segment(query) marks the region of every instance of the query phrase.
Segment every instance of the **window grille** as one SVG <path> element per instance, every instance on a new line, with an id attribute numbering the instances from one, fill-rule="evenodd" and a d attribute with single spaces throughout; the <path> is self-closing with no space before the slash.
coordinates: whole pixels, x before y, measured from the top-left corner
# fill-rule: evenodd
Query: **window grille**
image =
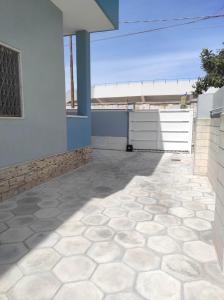
<path id="1" fill-rule="evenodd" d="M 18 52 L 0 44 L 0 117 L 21 117 L 22 112 L 21 107 L 21 98 L 20 77 L 20 56 L 19 52 Z"/>

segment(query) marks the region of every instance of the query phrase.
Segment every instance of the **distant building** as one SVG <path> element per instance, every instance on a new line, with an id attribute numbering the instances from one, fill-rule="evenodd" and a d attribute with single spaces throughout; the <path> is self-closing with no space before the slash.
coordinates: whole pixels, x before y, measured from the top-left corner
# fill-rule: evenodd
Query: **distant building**
<path id="1" fill-rule="evenodd" d="M 130 104 L 134 106 L 135 109 L 140 110 L 146 110 L 156 108 L 158 107 L 163 108 L 179 108 L 181 104 L 181 97 L 187 94 L 187 104 L 190 106 L 197 101 L 193 97 L 192 93 L 194 84 L 197 80 L 156 80 L 154 81 L 133 82 L 110 84 L 96 85 L 92 87 L 92 109 L 123 109 L 127 108 Z M 70 93 L 68 93 L 66 98 L 68 109 L 70 102 Z"/>

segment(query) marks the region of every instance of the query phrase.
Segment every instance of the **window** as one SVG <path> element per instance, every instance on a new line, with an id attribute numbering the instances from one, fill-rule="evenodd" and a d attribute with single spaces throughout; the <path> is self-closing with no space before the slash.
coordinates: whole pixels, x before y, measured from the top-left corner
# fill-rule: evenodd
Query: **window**
<path id="1" fill-rule="evenodd" d="M 22 117 L 21 100 L 21 96 L 20 75 L 20 53 L 17 51 L 5 46 L 0 44 L 0 117 Z"/>

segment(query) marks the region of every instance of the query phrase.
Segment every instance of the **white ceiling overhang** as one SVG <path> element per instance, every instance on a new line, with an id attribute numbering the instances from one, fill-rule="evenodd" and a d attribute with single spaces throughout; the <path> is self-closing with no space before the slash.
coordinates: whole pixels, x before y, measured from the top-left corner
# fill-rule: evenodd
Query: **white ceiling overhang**
<path id="1" fill-rule="evenodd" d="M 94 32 L 101 31 L 110 30 L 114 29 L 114 26 L 110 20 L 99 6 L 94 0 L 50 0 L 63 12 L 63 29 L 64 35 L 69 35 L 73 34 L 78 31 L 85 30 L 89 32 Z"/>

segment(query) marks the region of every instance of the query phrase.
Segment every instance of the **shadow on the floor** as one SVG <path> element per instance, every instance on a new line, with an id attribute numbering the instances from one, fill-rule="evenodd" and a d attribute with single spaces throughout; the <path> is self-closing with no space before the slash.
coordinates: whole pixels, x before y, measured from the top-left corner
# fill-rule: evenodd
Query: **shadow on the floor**
<path id="1" fill-rule="evenodd" d="M 52 180 L 18 196 L 14 199 L 4 202 L 0 207 L 0 218 L 6 218 L 6 221 L 2 221 L 0 228 L 3 232 L 0 236 L 0 276 L 20 261 L 27 254 L 45 240 L 48 236 L 83 208 L 87 215 L 97 213 L 97 209 L 94 205 L 94 199 L 103 199 L 107 200 L 108 197 L 123 190 L 132 180 L 135 176 L 149 176 L 153 174 L 163 155 L 162 153 L 152 153 L 136 152 L 130 153 L 114 151 L 99 151 L 94 152 L 92 161 L 84 167 Z M 142 186 L 150 192 L 154 190 L 153 185 L 156 184 L 142 180 L 138 188 Z M 4 224 L 16 231 L 6 234 L 8 229 L 4 231 Z M 11 212 L 16 217 L 10 218 Z M 31 229 L 33 233 L 28 231 Z M 9 220 L 7 219 L 8 214 Z"/>

